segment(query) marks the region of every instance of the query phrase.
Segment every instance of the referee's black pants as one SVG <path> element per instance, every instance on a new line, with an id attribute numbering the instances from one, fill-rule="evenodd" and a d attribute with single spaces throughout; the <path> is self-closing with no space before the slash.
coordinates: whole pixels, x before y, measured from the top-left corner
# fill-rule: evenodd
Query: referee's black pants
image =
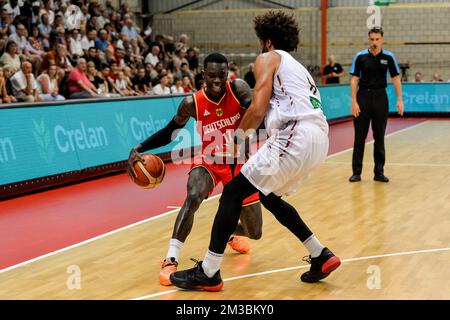
<path id="1" fill-rule="evenodd" d="M 380 175 L 384 174 L 385 155 L 385 150 L 384 139 L 389 109 L 388 108 L 388 98 L 385 89 L 371 89 L 359 88 L 357 95 L 357 99 L 360 109 L 360 113 L 358 117 L 354 118 L 354 126 L 355 134 L 352 164 L 353 174 L 360 175 L 362 171 L 365 142 L 367 136 L 370 123 L 372 123 L 372 128 L 374 140 L 374 175 Z"/>

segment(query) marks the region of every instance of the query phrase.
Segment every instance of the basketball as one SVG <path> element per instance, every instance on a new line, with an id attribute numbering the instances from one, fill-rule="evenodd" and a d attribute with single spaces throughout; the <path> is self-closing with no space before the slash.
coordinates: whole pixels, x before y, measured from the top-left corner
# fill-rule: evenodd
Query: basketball
<path id="1" fill-rule="evenodd" d="M 154 188 L 162 182 L 165 175 L 165 167 L 164 163 L 161 158 L 155 155 L 151 154 L 143 154 L 142 157 L 144 159 L 144 163 L 138 161 L 134 163 L 134 169 L 136 173 L 137 178 L 130 176 L 131 180 L 136 184 L 141 187 L 148 189 Z"/>

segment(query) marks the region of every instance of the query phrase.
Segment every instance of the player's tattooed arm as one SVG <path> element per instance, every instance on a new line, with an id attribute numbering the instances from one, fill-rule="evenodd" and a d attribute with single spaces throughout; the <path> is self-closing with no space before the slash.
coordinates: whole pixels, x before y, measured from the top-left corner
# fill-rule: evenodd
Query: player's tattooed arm
<path id="1" fill-rule="evenodd" d="M 235 79 L 237 80 L 233 81 L 231 87 L 233 91 L 240 103 L 242 107 L 246 109 L 250 106 L 252 99 L 252 93 L 251 89 L 247 83 L 244 80 L 240 79 Z"/>

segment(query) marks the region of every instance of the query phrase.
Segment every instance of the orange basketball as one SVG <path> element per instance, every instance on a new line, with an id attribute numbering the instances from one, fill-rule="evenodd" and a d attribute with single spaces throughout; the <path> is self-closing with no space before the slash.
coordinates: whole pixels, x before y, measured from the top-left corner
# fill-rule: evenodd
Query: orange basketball
<path id="1" fill-rule="evenodd" d="M 154 188 L 162 182 L 165 175 L 165 167 L 164 163 L 161 158 L 155 155 L 149 154 L 143 154 L 142 157 L 144 160 L 144 164 L 139 161 L 134 163 L 134 169 L 137 175 L 137 178 L 133 177 L 130 177 L 134 183 L 146 189 Z"/>

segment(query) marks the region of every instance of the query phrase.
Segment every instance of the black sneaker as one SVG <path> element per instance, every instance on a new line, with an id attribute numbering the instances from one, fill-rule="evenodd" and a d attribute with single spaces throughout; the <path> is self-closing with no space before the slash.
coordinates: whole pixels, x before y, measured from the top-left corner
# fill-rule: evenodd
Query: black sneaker
<path id="1" fill-rule="evenodd" d="M 306 272 L 301 275 L 301 281 L 309 283 L 314 283 L 319 281 L 325 278 L 333 271 L 339 267 L 341 263 L 340 258 L 334 255 L 328 248 L 324 248 L 321 253 L 319 257 L 313 258 L 310 256 L 302 258 L 304 260 L 311 264 L 310 270 Z"/>
<path id="2" fill-rule="evenodd" d="M 185 289 L 192 289 L 209 291 L 213 292 L 221 290 L 223 286 L 223 282 L 220 275 L 220 270 L 216 272 L 214 276 L 210 279 L 204 272 L 202 266 L 202 261 L 198 261 L 194 259 L 190 259 L 197 263 L 192 269 L 180 271 L 175 272 L 170 275 L 170 279 L 173 285 L 180 288 Z"/>
<path id="3" fill-rule="evenodd" d="M 352 175 L 349 179 L 349 182 L 357 182 L 361 181 L 361 176 L 357 174 Z"/>
<path id="4" fill-rule="evenodd" d="M 387 177 L 382 174 L 378 174 L 380 175 L 375 175 L 374 177 L 374 181 L 382 182 L 386 183 L 390 181 L 389 180 L 388 177 Z"/>

